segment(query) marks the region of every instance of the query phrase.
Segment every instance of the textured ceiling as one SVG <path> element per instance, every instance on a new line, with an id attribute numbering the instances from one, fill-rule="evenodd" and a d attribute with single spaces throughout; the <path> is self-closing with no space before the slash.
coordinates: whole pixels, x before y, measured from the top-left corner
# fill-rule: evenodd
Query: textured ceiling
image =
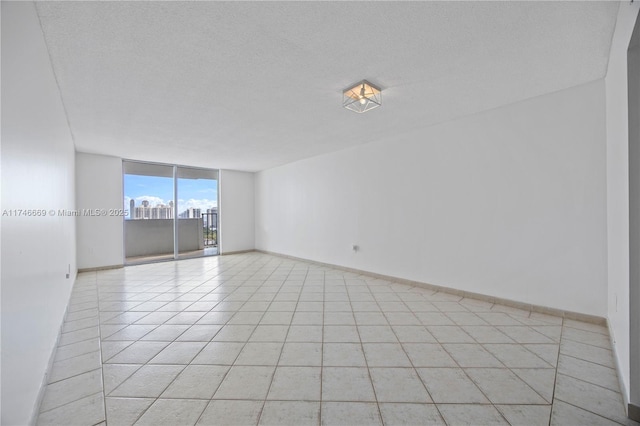
<path id="1" fill-rule="evenodd" d="M 106 154 L 125 158 L 219 168 L 254 171 L 380 139 L 513 102 L 603 78 L 619 3 L 615 2 L 69 2 L 38 2 L 37 9 L 78 151 Z M 341 90 L 364 78 L 382 87 L 383 106 L 361 115 L 341 108 Z"/>

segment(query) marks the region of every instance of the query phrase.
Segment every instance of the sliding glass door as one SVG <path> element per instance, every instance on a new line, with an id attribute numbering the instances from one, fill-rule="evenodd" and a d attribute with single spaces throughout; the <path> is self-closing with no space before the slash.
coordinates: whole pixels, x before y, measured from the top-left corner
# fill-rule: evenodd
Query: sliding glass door
<path id="1" fill-rule="evenodd" d="M 178 253 L 180 257 L 187 257 L 218 254 L 217 233 L 217 211 L 218 175 L 217 170 L 177 167 L 178 230 Z"/>
<path id="2" fill-rule="evenodd" d="M 216 170 L 192 168 L 170 165 L 146 163 L 133 161 L 123 161 L 123 172 L 124 207 L 128 212 L 124 220 L 124 241 L 125 263 L 130 264 L 218 254 L 218 220 L 218 174 Z"/>
<path id="3" fill-rule="evenodd" d="M 124 207 L 129 213 L 125 216 L 124 231 L 124 247 L 126 263 L 135 263 L 148 261 L 174 259 L 174 234 L 173 230 L 174 206 L 174 166 L 124 161 L 123 166 L 124 200 Z"/>

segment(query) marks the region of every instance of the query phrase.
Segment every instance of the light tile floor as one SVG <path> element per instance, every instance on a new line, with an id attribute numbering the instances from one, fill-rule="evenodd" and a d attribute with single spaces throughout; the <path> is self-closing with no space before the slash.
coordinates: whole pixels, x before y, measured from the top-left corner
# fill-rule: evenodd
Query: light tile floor
<path id="1" fill-rule="evenodd" d="M 625 417 L 606 327 L 511 308 L 387 281 L 308 263 L 257 253 L 134 266 L 78 275 L 38 420 L 39 425 L 210 425 L 278 425 L 473 424 L 552 425 L 635 424 Z"/>

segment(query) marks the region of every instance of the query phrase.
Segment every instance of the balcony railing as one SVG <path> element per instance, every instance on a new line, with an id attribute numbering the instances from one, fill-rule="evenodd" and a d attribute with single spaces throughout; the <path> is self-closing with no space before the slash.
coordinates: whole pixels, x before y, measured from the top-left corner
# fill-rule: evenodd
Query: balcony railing
<path id="1" fill-rule="evenodd" d="M 204 245 L 206 247 L 213 247 L 217 246 L 217 212 L 207 212 L 201 214 L 202 218 L 203 227 Z"/>

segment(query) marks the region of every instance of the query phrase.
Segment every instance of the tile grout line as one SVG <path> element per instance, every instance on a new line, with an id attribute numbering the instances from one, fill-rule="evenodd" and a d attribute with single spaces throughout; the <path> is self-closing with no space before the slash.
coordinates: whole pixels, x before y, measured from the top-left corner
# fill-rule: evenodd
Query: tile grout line
<path id="1" fill-rule="evenodd" d="M 620 391 L 606 387 L 588 380 L 583 379 L 567 373 L 558 372 L 558 374 L 596 386 L 600 387 L 604 390 L 606 390 L 622 395 Z M 601 364 L 589 361 L 574 357 L 570 355 L 564 354 L 559 353 L 559 356 L 563 356 L 569 358 L 596 365 L 600 367 L 608 369 L 613 370 L 612 374 L 616 375 L 615 369 L 610 367 L 605 366 Z"/>
<path id="2" fill-rule="evenodd" d="M 271 380 L 266 392 L 262 406 L 257 420 L 257 424 L 259 424 L 263 414 L 265 406 L 267 402 L 270 390 L 273 385 L 279 364 L 286 342 L 296 310 L 299 302 L 300 296 L 301 290 L 296 301 L 296 306 L 293 310 L 293 314 L 283 341 L 280 349 L 280 353 L 276 362 Z M 269 308 L 286 283 L 288 278 L 291 276 L 291 270 L 285 279 L 276 294 L 276 295 L 265 311 L 262 317 L 263 319 L 266 314 Z M 308 268 L 305 274 L 305 279 L 308 274 Z"/>
<path id="3" fill-rule="evenodd" d="M 409 356 L 406 350 L 393 327 L 390 323 L 389 326 L 394 334 L 399 343 L 413 370 L 421 384 L 424 389 L 431 400 L 440 418 L 446 425 L 447 423 L 440 409 L 433 398 L 422 378 L 421 378 L 413 361 Z M 389 322 L 386 316 L 384 311 L 380 305 L 378 300 L 374 297 L 375 302 L 385 319 Z M 432 334 L 427 330 L 426 326 L 422 325 L 426 332 L 430 334 L 438 344 L 442 347 L 442 346 Z M 414 311 L 406 304 L 404 300 L 400 301 L 408 308 L 411 313 L 415 316 Z M 416 319 L 422 324 L 422 322 L 416 315 Z"/>
<path id="4" fill-rule="evenodd" d="M 434 336 L 437 342 L 443 350 L 449 356 L 464 375 L 475 387 L 483 396 L 489 403 L 494 409 L 500 416 L 503 419 L 509 424 L 510 424 L 501 411 L 497 408 L 493 402 L 471 377 L 468 374 L 465 370 L 459 363 L 444 346 L 440 341 L 437 336 Z M 436 305 L 434 305 L 438 310 L 453 322 L 457 325 L 449 316 Z M 475 338 L 467 333 L 462 331 L 467 335 L 477 344 L 479 344 Z M 444 419 L 444 417 L 440 411 L 438 404 L 436 404 L 438 411 Z M 445 423 L 449 423 L 446 420 L 445 418 Z M 482 345 L 480 346 L 484 349 Z M 497 361 L 501 362 L 500 360 Z"/>
<path id="5" fill-rule="evenodd" d="M 544 397 L 525 380 L 520 377 L 517 373 L 512 370 L 518 367 L 508 367 L 503 361 L 499 359 L 492 353 L 485 348 L 483 343 L 479 342 L 474 336 L 470 336 L 480 347 L 498 361 L 503 367 L 495 367 L 509 371 L 525 384 L 529 389 L 539 396 L 542 400 L 547 401 Z M 508 344 L 513 344 L 522 347 L 523 349 L 528 350 L 524 345 L 526 343 L 519 343 L 496 326 L 492 325 L 490 326 L 494 328 L 499 332 L 514 342 Z M 464 370 L 467 368 L 494 368 L 492 367 L 460 367 Z M 479 384 L 469 376 L 470 380 L 479 388 L 480 388 Z M 522 326 L 533 330 L 531 326 L 522 323 Z M 504 314 L 519 322 L 517 318 L 513 318 L 508 312 Z M 546 363 L 546 361 L 530 351 L 529 352 Z M 453 358 L 450 352 L 443 346 L 443 349 Z M 442 312 L 448 317 L 450 316 L 445 313 L 447 312 Z M 559 352 L 559 341 L 557 344 Z M 551 402 L 545 405 L 550 405 L 553 403 Z M 532 368 L 530 367 L 521 367 L 524 368 Z M 502 413 L 497 407 L 495 408 Z M 501 406 L 505 404 L 497 404 Z M 475 314 L 475 312 L 470 311 L 470 312 Z M 557 365 L 555 369 L 557 372 Z M 553 368 L 552 364 L 550 367 Z"/>
<path id="6" fill-rule="evenodd" d="M 572 403 L 560 399 L 557 400 L 580 410 L 585 411 L 600 418 L 604 419 L 611 422 L 623 425 L 625 425 L 624 423 L 620 423 L 619 421 L 609 418 L 601 414 L 599 414 L 588 409 L 583 407 L 578 406 Z M 551 417 L 550 415 L 550 423 L 548 424 L 552 425 L 551 420 L 552 415 Z"/>
<path id="7" fill-rule="evenodd" d="M 39 412 L 39 415 L 48 413 L 55 410 L 62 408 L 86 398 L 92 397 L 97 395 L 102 394 L 102 391 L 98 391 L 81 397 L 72 401 L 67 402 L 61 405 L 42 411 Z M 103 421 L 98 422 L 99 423 Z"/>
<path id="8" fill-rule="evenodd" d="M 464 374 L 465 376 L 490 403 L 486 405 L 491 405 L 501 417 L 503 419 L 509 424 L 509 422 L 501 411 L 497 408 L 495 403 L 491 399 L 479 385 L 467 372 L 465 368 L 461 366 L 459 362 L 444 345 L 448 343 L 444 342 L 441 342 L 436 335 L 434 337 L 437 342 L 445 353 L 450 357 L 457 366 Z M 434 305 L 442 314 L 454 323 L 456 327 L 460 328 L 474 343 L 471 344 L 480 346 L 484 350 L 488 352 L 493 357 L 506 369 L 509 369 L 504 363 L 484 348 L 480 342 L 476 338 L 465 331 L 460 324 L 457 323 L 447 312 L 451 313 L 453 311 L 443 311 L 438 305 Z M 464 313 L 472 313 L 482 320 L 484 320 L 474 312 L 470 311 L 467 307 L 463 305 L 465 309 Z M 503 334 L 505 334 L 495 326 L 491 326 Z M 458 303 L 465 298 L 461 298 L 461 299 L 455 303 Z M 439 413 L 441 414 L 438 404 L 437 405 Z M 512 317 L 507 313 L 503 313 L 510 317 Z M 492 304 L 491 309 L 496 305 Z"/>
<path id="9" fill-rule="evenodd" d="M 371 372 L 362 340 L 358 326 L 353 309 L 352 301 L 348 289 L 346 289 L 350 307 L 351 307 L 351 313 L 354 319 L 356 332 L 357 332 L 360 345 L 367 370 L 367 374 L 369 378 L 373 392 L 375 400 L 377 410 L 380 421 L 384 426 L 384 420 L 380 406 L 375 386 Z M 345 282 L 345 287 L 347 287 L 346 280 Z"/>
<path id="10" fill-rule="evenodd" d="M 322 276 L 322 319 L 320 339 L 320 406 L 319 421 L 319 425 L 322 425 L 322 416 L 324 400 L 323 397 L 323 389 L 324 367 L 324 342 L 325 320 L 326 287 L 326 271 L 323 271 Z"/>
<path id="11" fill-rule="evenodd" d="M 100 306 L 98 274 L 96 270 L 94 283 L 95 289 L 95 296 L 97 308 L 98 320 L 98 353 L 100 365 L 101 384 L 101 388 L 103 407 L 103 420 L 106 425 L 107 419 L 107 404 L 105 388 L 104 361 L 102 355 L 102 333 L 100 317 Z"/>
<path id="12" fill-rule="evenodd" d="M 37 409 L 37 413 L 33 421 L 37 424 L 39 418 L 42 413 L 47 413 L 83 399 L 97 394 L 97 392 L 79 397 L 73 400 L 46 410 L 42 410 L 42 402 L 48 390 L 50 391 L 49 386 L 55 384 L 86 374 L 94 372 L 102 368 L 100 363 L 100 367 L 71 376 L 52 382 L 47 381 L 43 384 L 42 399 L 39 404 Z M 62 335 L 66 333 L 60 332 L 60 337 L 52 354 L 51 369 L 48 376 L 50 376 L 53 372 L 54 366 L 56 362 L 57 352 L 60 347 L 68 346 L 72 344 L 85 342 L 90 340 L 93 338 L 89 338 L 68 344 L 64 345 L 59 345 Z M 75 279 L 69 300 L 73 299 L 74 294 L 76 290 L 77 278 Z M 61 332 L 64 328 L 69 312 L 67 311 L 64 318 L 63 323 L 61 326 Z M 86 285 L 90 285 L 90 283 L 81 283 L 81 286 L 85 287 Z M 88 308 L 85 310 L 99 309 L 97 308 Z M 87 353 L 95 352 L 94 350 Z M 70 359 L 75 358 L 75 357 L 70 357 Z"/>
<path id="13" fill-rule="evenodd" d="M 247 340 L 243 346 L 238 353 L 238 354 L 234 360 L 234 363 L 231 364 L 225 373 L 220 381 L 220 382 L 214 391 L 209 400 L 209 403 L 205 405 L 202 411 L 194 423 L 195 424 L 198 422 L 206 410 L 213 400 L 213 398 L 215 394 L 220 388 L 225 379 L 235 364 L 242 351 L 248 342 L 250 338 L 250 335 Z M 168 388 L 177 378 L 193 361 L 204 349 L 207 345 L 206 343 L 201 350 L 196 354 L 180 373 L 177 374 L 171 382 L 162 392 L 158 397 L 156 400 L 160 399 L 161 396 Z M 242 307 L 243 306 L 247 303 L 249 299 L 247 299 L 242 305 L 235 310 L 234 315 L 238 313 Z M 223 326 L 212 337 L 209 341 L 209 343 L 211 343 L 217 334 L 221 331 L 224 326 Z M 213 312 L 213 309 L 220 303 L 223 301 L 219 301 L 210 311 L 207 312 Z M 155 400 L 145 411 L 146 412 L 155 402 Z M 235 288 L 234 293 L 238 288 L 242 285 L 239 285 Z M 252 332 L 253 335 L 253 333 L 257 327 L 257 324 L 256 326 Z M 247 283 L 245 282 L 249 280 L 244 280 L 243 283 Z M 232 316 L 225 325 L 229 323 L 228 322 L 232 317 L 234 316 Z M 252 263 L 252 264 L 255 263 L 255 259 Z M 229 295 L 233 294 L 233 292 L 229 294 Z M 218 287 L 220 286 L 216 286 L 216 288 Z M 139 418 L 143 416 L 141 415 Z M 210 291 L 209 293 L 206 294 L 210 294 Z M 183 332 L 181 335 L 184 334 Z M 223 284 L 222 282 L 221 285 Z"/>
<path id="14" fill-rule="evenodd" d="M 554 380 L 552 395 L 552 404 L 551 409 L 549 415 L 549 425 L 551 425 L 556 398 L 556 391 L 559 372 L 558 372 L 560 364 L 561 347 L 562 343 L 562 338 L 564 331 L 564 317 L 561 323 L 560 341 L 558 345 L 558 353 L 556 359 L 556 366 Z"/>
<path id="15" fill-rule="evenodd" d="M 237 365 L 234 363 L 236 363 L 242 352 L 249 342 L 252 336 L 260 322 L 264 317 L 268 309 L 273 303 L 274 300 L 272 299 L 258 322 L 255 326 L 251 334 L 247 338 L 242 347 L 235 358 L 229 369 L 221 381 L 216 393 L 222 385 L 227 376 L 233 367 Z M 259 419 L 262 413 L 262 408 L 261 408 L 255 423 L 259 422 Z M 286 277 L 279 286 L 278 293 L 286 281 Z M 273 276 L 274 272 L 277 270 L 277 266 L 272 273 L 265 279 L 265 283 L 269 277 Z M 234 316 L 239 312 L 239 308 L 234 314 Z M 282 262 L 279 262 L 278 265 L 282 265 Z M 215 397 L 215 392 L 214 394 L 211 398 Z M 273 377 L 270 379 L 273 380 Z M 275 368 L 274 373 L 275 375 Z M 275 300 L 275 295 L 274 298 Z M 266 400 L 266 395 L 265 398 Z M 264 407 L 264 402 L 263 405 Z"/>

